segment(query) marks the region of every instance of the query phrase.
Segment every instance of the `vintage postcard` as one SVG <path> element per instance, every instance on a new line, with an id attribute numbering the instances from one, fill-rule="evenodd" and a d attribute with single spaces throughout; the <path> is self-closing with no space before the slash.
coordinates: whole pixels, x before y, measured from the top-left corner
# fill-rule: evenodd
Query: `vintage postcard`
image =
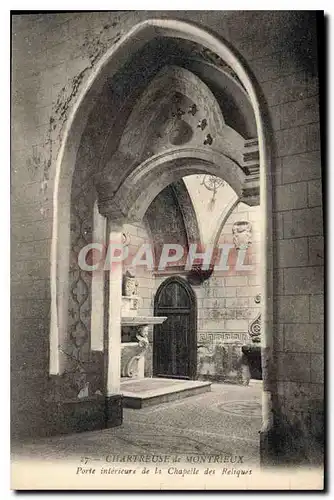
<path id="1" fill-rule="evenodd" d="M 321 139 L 324 35 L 325 27 L 323 12 L 312 11 L 129 11 L 11 12 L 11 258 L 11 488 L 17 490 L 264 490 L 322 490 L 324 486 L 324 336 L 323 143 Z"/>

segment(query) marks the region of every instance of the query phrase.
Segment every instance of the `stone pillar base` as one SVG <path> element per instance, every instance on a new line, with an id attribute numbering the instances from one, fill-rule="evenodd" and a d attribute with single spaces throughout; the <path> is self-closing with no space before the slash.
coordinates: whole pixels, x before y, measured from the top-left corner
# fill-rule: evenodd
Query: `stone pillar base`
<path id="1" fill-rule="evenodd" d="M 261 467 L 269 467 L 281 465 L 288 465 L 292 466 L 299 465 L 306 465 L 318 466 L 323 464 L 324 456 L 324 445 L 319 440 L 315 440 L 311 433 L 305 434 L 301 433 L 298 428 L 290 427 L 274 427 L 268 430 L 260 432 L 260 459 Z"/>
<path id="2" fill-rule="evenodd" d="M 48 408 L 48 417 L 45 422 L 45 426 L 41 427 L 36 435 L 45 436 L 75 433 L 97 430 L 101 430 L 121 425 L 123 420 L 123 404 L 122 395 L 118 394 L 107 397 L 100 396 L 78 400 L 71 400 L 60 402 L 50 402 Z"/>
<path id="3" fill-rule="evenodd" d="M 105 425 L 104 398 L 103 396 L 77 400 L 69 400 L 51 404 L 49 409 L 51 418 L 50 434 L 56 435 L 59 434 L 65 434 L 89 431 L 103 429 Z"/>
<path id="4" fill-rule="evenodd" d="M 277 434 L 273 428 L 265 431 L 260 431 L 260 461 L 261 467 L 269 467 L 277 464 L 278 459 L 277 454 L 277 441 L 278 437 Z"/>
<path id="5" fill-rule="evenodd" d="M 118 395 L 107 396 L 105 400 L 105 427 L 108 428 L 114 427 L 122 425 L 123 419 L 123 398 L 121 394 L 116 394 Z"/>

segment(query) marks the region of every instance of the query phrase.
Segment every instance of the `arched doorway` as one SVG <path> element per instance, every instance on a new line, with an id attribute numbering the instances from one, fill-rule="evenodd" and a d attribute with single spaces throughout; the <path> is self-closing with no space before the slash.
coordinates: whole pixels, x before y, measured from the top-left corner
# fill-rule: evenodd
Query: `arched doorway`
<path id="1" fill-rule="evenodd" d="M 154 329 L 153 346 L 153 374 L 157 377 L 191 379 L 196 378 L 196 366 L 197 316 L 196 297 L 190 285 L 184 280 L 178 277 L 171 277 L 164 281 L 160 286 L 156 293 L 154 305 L 154 314 L 157 316 L 167 316 L 167 320 L 162 325 L 155 325 Z"/>
<path id="2" fill-rule="evenodd" d="M 261 219 L 261 263 L 262 309 L 263 339 L 262 352 L 264 371 L 263 418 L 264 430 L 272 424 L 270 370 L 272 355 L 272 290 L 273 284 L 271 242 L 272 237 L 271 212 L 270 128 L 267 124 L 266 107 L 256 81 L 241 59 L 224 41 L 197 26 L 177 20 L 150 19 L 135 26 L 116 44 L 110 48 L 94 67 L 69 115 L 64 129 L 57 159 L 50 172 L 54 211 L 51 256 L 50 375 L 61 376 L 69 361 L 61 348 L 68 341 L 68 291 L 70 223 L 72 180 L 77 163 L 83 164 L 78 154 L 79 148 L 90 151 L 96 161 L 86 154 L 87 166 L 83 170 L 88 179 L 93 179 L 100 214 L 109 219 L 109 241 L 122 244 L 122 227 L 124 223 L 141 219 L 155 196 L 168 185 L 194 173 L 203 173 L 224 177 L 241 198 L 247 196 L 253 204 L 254 193 L 264 215 Z M 174 82 L 182 80 L 183 86 L 177 86 L 174 97 L 187 99 L 175 116 L 180 118 L 180 127 L 171 128 L 168 119 L 163 132 L 173 132 L 170 148 L 154 149 L 145 147 L 157 131 L 155 118 L 161 117 L 162 108 L 155 105 L 159 101 L 164 109 L 170 110 L 169 102 L 163 100 L 165 88 L 169 88 L 168 78 L 153 101 L 146 95 L 150 113 L 143 128 L 141 112 L 134 113 L 139 119 L 140 126 L 129 128 L 138 132 L 129 136 L 125 122 L 131 123 L 129 114 L 133 112 L 137 97 L 130 92 L 128 98 L 128 113 L 124 114 L 117 91 L 110 102 L 110 84 L 114 82 L 117 88 L 117 76 L 131 55 L 134 59 L 136 83 L 138 72 L 136 53 L 146 44 L 152 43 L 158 37 L 194 43 L 197 47 L 213 53 L 222 63 L 216 67 L 220 79 L 230 78 L 222 68 L 229 67 L 228 74 L 237 76 L 236 86 L 243 89 L 253 111 L 256 127 L 256 137 L 241 138 L 232 131 L 230 136 L 225 135 L 228 129 L 218 106 L 209 106 L 202 94 L 198 95 L 200 107 L 190 97 L 201 88 L 212 103 L 212 92 L 199 85 L 197 79 L 178 70 L 179 61 L 165 61 L 172 69 Z M 108 311 L 108 334 L 106 356 L 108 379 L 106 394 L 119 396 L 120 390 L 120 351 L 121 271 L 111 279 L 114 296 Z M 200 143 L 193 144 L 201 130 L 205 135 Z M 193 119 L 193 132 L 192 136 L 187 125 Z M 132 144 L 139 143 L 139 155 Z M 198 108 L 200 112 L 198 123 L 195 112 Z M 142 91 L 147 87 L 149 82 L 144 81 Z M 257 163 L 248 168 L 248 161 Z M 193 91 L 188 93 L 190 81 Z M 143 141 L 143 129 L 147 136 Z M 92 131 L 100 131 L 95 136 Z M 210 122 L 210 130 L 206 128 Z M 223 133 L 218 132 L 223 127 Z"/>

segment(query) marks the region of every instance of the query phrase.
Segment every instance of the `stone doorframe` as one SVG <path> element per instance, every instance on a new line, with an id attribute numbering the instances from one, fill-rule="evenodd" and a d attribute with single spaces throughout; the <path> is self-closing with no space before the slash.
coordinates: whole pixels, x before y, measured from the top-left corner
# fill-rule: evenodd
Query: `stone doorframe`
<path id="1" fill-rule="evenodd" d="M 58 348 L 64 332 L 64 316 L 67 312 L 67 303 L 66 290 L 68 263 L 64 257 L 69 244 L 68 222 L 70 207 L 71 181 L 75 164 L 75 160 L 81 138 L 94 102 L 94 98 L 100 91 L 107 77 L 111 78 L 129 56 L 145 44 L 157 36 L 176 38 L 193 42 L 211 51 L 224 61 L 235 73 L 246 90 L 253 108 L 257 127 L 260 164 L 260 205 L 262 210 L 261 227 L 262 240 L 261 255 L 261 262 L 263 341 L 263 377 L 264 383 L 262 432 L 266 433 L 272 424 L 270 375 L 271 371 L 273 310 L 272 305 L 273 290 L 272 259 L 272 199 L 270 125 L 265 101 L 256 81 L 242 60 L 226 42 L 194 24 L 173 19 L 150 19 L 135 25 L 120 41 L 110 48 L 91 71 L 90 77 L 85 83 L 71 111 L 65 126 L 56 162 L 51 167 L 49 188 L 53 197 L 53 227 L 51 253 L 51 314 L 50 337 L 50 374 L 61 374 L 61 365 Z M 197 172 L 212 173 L 212 168 L 217 166 L 216 162 L 209 163 L 201 158 L 197 165 Z M 111 336 L 111 348 L 118 349 L 117 331 L 112 331 Z M 117 391 L 117 374 L 111 372 L 110 379 L 113 390 Z M 118 226 L 112 229 L 116 239 L 122 235 L 118 220 Z M 144 202 L 138 206 L 138 198 L 130 209 L 144 208 Z M 111 212 L 103 209 L 103 201 L 100 205 L 100 210 L 110 217 Z M 182 175 L 188 175 L 185 167 Z M 114 284 L 118 294 L 118 284 Z M 165 157 L 164 165 L 169 164 Z M 175 161 L 180 166 L 179 158 Z"/>

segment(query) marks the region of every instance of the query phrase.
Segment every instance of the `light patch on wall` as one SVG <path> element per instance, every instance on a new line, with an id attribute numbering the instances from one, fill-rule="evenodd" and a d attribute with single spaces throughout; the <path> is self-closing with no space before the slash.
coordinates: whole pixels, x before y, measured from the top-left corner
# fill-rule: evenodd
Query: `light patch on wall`
<path id="1" fill-rule="evenodd" d="M 216 189 L 214 187 L 214 183 L 210 183 L 213 187 L 213 189 L 208 189 L 208 184 L 205 180 L 205 174 L 199 175 L 191 175 L 183 178 L 193 203 L 202 237 L 203 244 L 211 243 L 214 240 L 217 229 L 218 220 L 220 221 L 223 213 L 227 212 L 231 206 L 237 199 L 237 195 L 227 182 L 221 183 L 221 179 L 215 178 L 220 182 L 215 183 Z"/>

